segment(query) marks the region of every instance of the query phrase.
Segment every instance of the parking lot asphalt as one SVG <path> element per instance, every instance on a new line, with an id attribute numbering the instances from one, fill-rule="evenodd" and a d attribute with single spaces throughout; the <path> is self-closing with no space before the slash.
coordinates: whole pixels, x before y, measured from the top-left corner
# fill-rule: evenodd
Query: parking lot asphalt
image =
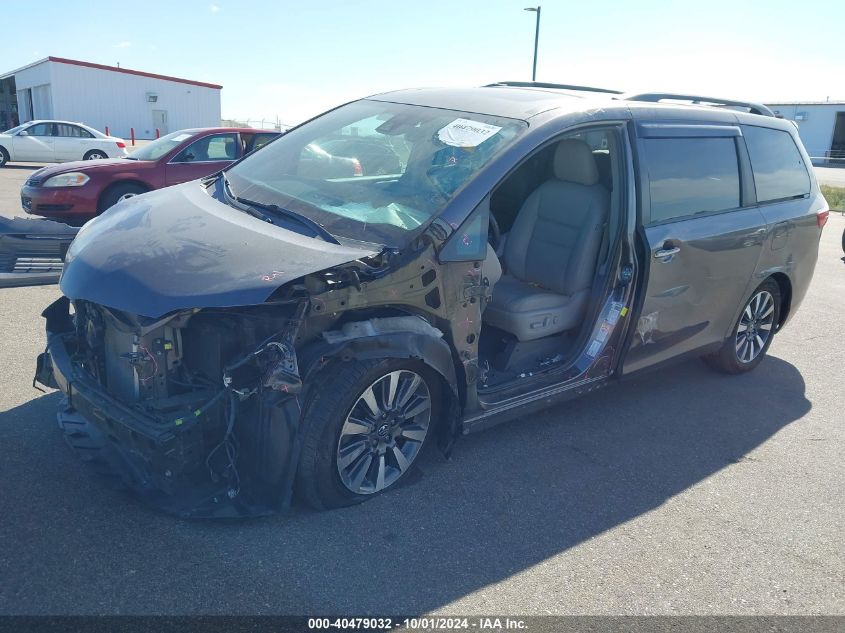
<path id="1" fill-rule="evenodd" d="M 819 183 L 830 186 L 845 187 L 845 165 L 837 167 L 815 167 L 814 169 Z"/>
<path id="2" fill-rule="evenodd" d="M 774 341 L 768 358 L 751 374 L 732 378 L 713 373 L 697 360 L 643 375 L 555 408 L 460 440 L 450 461 L 430 450 L 407 485 L 355 508 L 318 513 L 297 506 L 289 514 L 238 523 L 187 522 L 160 514 L 94 480 L 66 445 L 54 420 L 57 393 L 42 394 L 31 387 L 35 357 L 45 346 L 41 310 L 59 295 L 57 287 L 0 290 L 0 609 L 0 614 L 369 614 L 437 612 L 463 614 L 845 614 L 845 424 L 845 362 L 845 265 L 840 245 L 845 219 L 835 214 L 824 231 L 815 278 L 803 306 Z M 16 192 L 7 190 L 23 170 L 0 169 L 0 211 L 16 213 Z"/>
<path id="3" fill-rule="evenodd" d="M 11 217 L 17 217 L 26 216 L 21 207 L 20 198 L 20 188 L 28 176 L 45 164 L 32 163 L 17 163 L 8 165 L 0 169 L 0 216 Z"/>

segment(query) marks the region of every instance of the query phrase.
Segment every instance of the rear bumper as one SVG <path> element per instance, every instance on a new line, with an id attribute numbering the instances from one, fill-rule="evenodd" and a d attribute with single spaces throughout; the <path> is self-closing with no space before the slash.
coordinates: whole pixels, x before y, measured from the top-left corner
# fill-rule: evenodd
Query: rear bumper
<path id="1" fill-rule="evenodd" d="M 20 190 L 22 208 L 27 213 L 41 216 L 62 218 L 77 217 L 81 219 L 94 217 L 97 211 L 98 191 L 94 191 L 95 187 L 86 186 L 78 187 L 65 187 L 49 188 L 38 186 L 24 185 Z"/>

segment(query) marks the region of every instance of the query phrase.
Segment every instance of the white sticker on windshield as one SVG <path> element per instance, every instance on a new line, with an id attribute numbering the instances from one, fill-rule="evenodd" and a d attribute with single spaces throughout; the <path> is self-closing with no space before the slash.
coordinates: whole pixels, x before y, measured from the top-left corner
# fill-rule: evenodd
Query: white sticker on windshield
<path id="1" fill-rule="evenodd" d="M 476 147 L 502 129 L 501 127 L 467 119 L 460 118 L 453 121 L 438 131 L 438 139 L 445 144 L 456 147 Z"/>
<path id="2" fill-rule="evenodd" d="M 179 142 L 183 141 L 189 138 L 190 138 L 191 134 L 181 134 L 171 139 L 178 142 Z"/>

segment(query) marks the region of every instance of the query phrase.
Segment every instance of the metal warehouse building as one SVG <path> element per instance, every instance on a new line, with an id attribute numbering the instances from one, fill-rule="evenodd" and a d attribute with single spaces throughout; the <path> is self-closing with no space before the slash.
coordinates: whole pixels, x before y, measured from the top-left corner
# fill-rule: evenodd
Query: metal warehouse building
<path id="1" fill-rule="evenodd" d="M 58 119 L 84 123 L 102 131 L 108 127 L 111 134 L 128 138 L 133 127 L 137 138 L 154 138 L 157 128 L 162 135 L 178 129 L 221 125 L 221 86 L 213 84 L 57 57 L 49 57 L 0 76 L 0 130 L 34 119 Z"/>
<path id="2" fill-rule="evenodd" d="M 826 101 L 824 102 L 783 102 L 766 104 L 777 115 L 796 123 L 803 143 L 815 164 L 845 164 L 845 101 Z"/>

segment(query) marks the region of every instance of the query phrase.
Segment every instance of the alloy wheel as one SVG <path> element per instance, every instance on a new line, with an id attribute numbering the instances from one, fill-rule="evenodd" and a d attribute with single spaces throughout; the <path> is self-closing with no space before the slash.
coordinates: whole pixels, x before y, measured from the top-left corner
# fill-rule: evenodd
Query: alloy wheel
<path id="1" fill-rule="evenodd" d="M 96 152 L 92 152 L 87 156 L 87 160 L 96 160 L 105 159 L 106 157 L 104 154 Z"/>
<path id="2" fill-rule="evenodd" d="M 764 289 L 753 296 L 745 308 L 738 324 L 735 340 L 735 347 L 738 360 L 743 363 L 750 363 L 762 352 L 771 336 L 774 323 L 775 305 L 773 295 Z"/>
<path id="3" fill-rule="evenodd" d="M 423 377 L 413 371 L 403 369 L 391 372 L 379 378 L 363 391 L 347 415 L 337 444 L 336 463 L 340 478 L 345 487 L 356 494 L 374 494 L 392 485 L 406 472 L 421 450 L 431 422 L 432 401 L 428 387 Z"/>

